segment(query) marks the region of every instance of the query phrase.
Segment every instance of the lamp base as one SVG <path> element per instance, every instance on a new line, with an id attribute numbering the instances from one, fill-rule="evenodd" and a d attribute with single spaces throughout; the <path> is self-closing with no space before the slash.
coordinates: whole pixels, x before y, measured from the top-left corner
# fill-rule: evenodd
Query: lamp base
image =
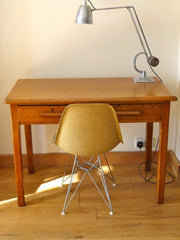
<path id="1" fill-rule="evenodd" d="M 154 78 L 142 77 L 134 77 L 133 80 L 133 82 L 138 83 L 151 83 L 155 82 L 155 79 Z"/>

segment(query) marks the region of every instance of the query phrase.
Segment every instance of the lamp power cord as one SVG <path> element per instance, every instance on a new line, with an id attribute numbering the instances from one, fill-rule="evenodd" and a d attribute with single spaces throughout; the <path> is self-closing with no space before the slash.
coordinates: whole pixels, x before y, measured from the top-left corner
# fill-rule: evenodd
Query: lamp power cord
<path id="1" fill-rule="evenodd" d="M 158 140 L 157 139 L 155 150 L 151 159 L 151 160 L 148 165 L 146 171 L 145 169 L 145 174 L 143 174 L 141 169 L 143 168 L 141 167 L 147 163 L 145 161 L 139 164 L 138 167 L 138 171 L 140 175 L 143 180 L 152 184 L 157 184 L 157 183 L 151 180 L 155 175 L 155 169 L 153 165 L 151 164 L 157 164 L 156 160 L 155 162 L 154 159 L 154 158 L 157 152 L 159 141 L 159 137 Z M 168 171 L 166 169 L 166 173 L 171 177 L 171 180 L 167 182 L 165 182 L 166 185 L 169 184 L 173 183 L 175 181 L 175 177 Z M 143 153 L 142 148 L 142 147 L 139 148 L 141 154 L 143 157 L 144 159 L 145 157 Z M 151 176 L 148 176 L 150 172 L 150 169 L 152 169 L 152 171 L 150 175 Z"/>

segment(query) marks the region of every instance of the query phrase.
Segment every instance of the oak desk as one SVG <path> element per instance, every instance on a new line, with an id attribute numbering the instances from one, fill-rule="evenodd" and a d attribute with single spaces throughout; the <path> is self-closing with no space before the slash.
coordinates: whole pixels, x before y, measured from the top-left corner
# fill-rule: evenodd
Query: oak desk
<path id="1" fill-rule="evenodd" d="M 119 122 L 124 122 L 128 123 L 135 122 L 147 122 L 146 133 L 146 160 L 147 164 L 151 160 L 152 144 L 152 138 L 153 122 L 160 122 L 159 143 L 158 172 L 157 173 L 157 203 L 163 203 L 164 199 L 165 174 L 167 149 L 170 102 L 178 99 L 170 93 L 161 82 L 157 78 L 155 83 L 134 83 L 132 78 L 72 78 L 70 79 L 26 79 L 18 80 L 13 88 L 5 100 L 5 103 L 10 104 L 12 125 L 12 134 L 14 153 L 14 157 L 16 184 L 18 201 L 19 206 L 25 206 L 23 182 L 23 176 L 21 150 L 20 131 L 20 125 L 24 123 L 27 150 L 28 168 L 30 174 L 34 172 L 31 129 L 31 124 L 47 124 L 58 123 L 62 112 L 65 106 L 72 103 L 84 102 L 103 102 L 111 104 L 115 109 L 117 113 Z"/>

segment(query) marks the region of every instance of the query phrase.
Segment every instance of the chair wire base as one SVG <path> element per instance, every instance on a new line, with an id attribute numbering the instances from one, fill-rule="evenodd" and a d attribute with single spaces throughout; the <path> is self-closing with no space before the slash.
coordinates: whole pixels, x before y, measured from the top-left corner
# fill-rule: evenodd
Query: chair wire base
<path id="1" fill-rule="evenodd" d="M 72 159 L 72 155 L 70 155 L 66 166 L 62 180 L 60 184 L 60 187 L 63 187 L 64 183 L 71 177 L 71 175 L 65 176 L 67 175 L 68 167 L 69 169 L 70 160 Z M 111 168 L 107 159 L 106 153 L 105 155 L 104 153 L 104 158 L 108 167 L 110 175 L 110 177 L 108 174 L 104 173 L 104 176 L 111 180 L 113 182 L 113 186 L 116 186 L 116 182 L 113 175 Z"/>
<path id="2" fill-rule="evenodd" d="M 76 154 L 74 161 L 72 170 L 70 178 L 70 183 L 68 187 L 67 193 L 66 195 L 62 213 L 60 214 L 65 215 L 65 210 L 67 209 L 73 198 L 78 189 L 86 175 L 88 174 L 90 178 L 96 187 L 96 188 L 103 199 L 105 203 L 110 210 L 110 215 L 113 215 L 113 212 L 111 203 L 107 186 L 106 184 L 104 171 L 103 171 L 100 157 L 98 154 L 97 159 L 93 164 L 92 161 L 94 157 L 91 157 L 89 161 L 88 162 L 83 158 L 85 157 L 81 157 L 84 163 L 82 164 L 80 164 Z M 80 169 L 84 171 L 84 173 L 82 177 L 72 195 L 70 199 L 68 200 L 74 177 L 77 172 L 78 169 Z M 104 196 L 102 192 L 97 185 L 94 179 L 90 173 L 93 169 L 94 169 L 98 170 L 101 180 L 104 190 L 106 197 L 106 199 Z M 111 178 L 109 177 L 111 180 L 115 182 L 112 174 L 111 170 L 110 170 L 111 176 Z M 109 168 L 110 169 L 110 166 L 109 165 L 106 158 L 105 158 Z M 67 166 L 65 171 L 66 172 L 67 170 Z M 64 179 L 64 183 L 67 179 L 67 177 L 65 181 Z"/>

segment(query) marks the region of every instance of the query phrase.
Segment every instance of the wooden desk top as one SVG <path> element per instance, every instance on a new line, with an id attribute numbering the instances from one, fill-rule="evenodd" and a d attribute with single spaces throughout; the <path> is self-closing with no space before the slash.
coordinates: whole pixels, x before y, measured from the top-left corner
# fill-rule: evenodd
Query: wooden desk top
<path id="1" fill-rule="evenodd" d="M 18 80 L 6 98 L 4 102 L 7 104 L 32 105 L 40 105 L 63 104 L 68 104 L 76 102 L 101 102 L 116 103 L 123 102 L 121 103 L 140 102 L 151 102 L 174 101 L 178 99 L 171 94 L 163 84 L 157 79 L 155 83 L 134 83 L 132 78 L 64 78 L 62 79 L 22 79 Z"/>

